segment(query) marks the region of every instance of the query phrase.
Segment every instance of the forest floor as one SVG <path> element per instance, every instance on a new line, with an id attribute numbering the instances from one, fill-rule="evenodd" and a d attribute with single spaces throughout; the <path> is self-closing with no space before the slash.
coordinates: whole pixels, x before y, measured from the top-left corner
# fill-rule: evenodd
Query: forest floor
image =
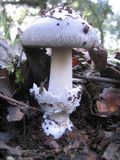
<path id="1" fill-rule="evenodd" d="M 16 77 L 18 73 L 16 69 L 10 75 L 6 68 L 1 67 L 0 74 L 0 144 L 0 160 L 70 160 L 116 160 L 120 159 L 120 80 L 120 65 L 117 63 L 107 63 L 106 67 L 101 72 L 97 72 L 91 67 L 92 63 L 91 59 L 85 57 L 83 51 L 77 52 L 73 51 L 73 57 L 76 57 L 76 54 L 78 54 L 80 58 L 73 58 L 73 69 L 74 85 L 82 85 L 83 89 L 82 98 L 80 104 L 74 112 L 70 116 L 70 118 L 73 123 L 74 127 L 71 132 L 68 130 L 58 139 L 54 139 L 53 136 L 46 136 L 43 130 L 41 125 L 43 120 L 43 113 L 40 107 L 33 97 L 29 93 L 29 87 L 31 89 L 33 82 L 39 83 L 35 79 L 36 75 L 30 74 L 33 73 L 34 67 L 31 69 L 28 61 L 24 63 L 22 70 L 24 73 L 24 83 L 16 82 Z M 45 57 L 47 56 L 42 54 L 41 61 L 41 76 L 39 82 L 42 82 L 43 78 L 48 76 L 50 59 Z M 46 58 L 48 71 L 46 73 L 46 64 L 42 65 Z M 114 53 L 118 60 L 120 59 L 119 53 Z"/>

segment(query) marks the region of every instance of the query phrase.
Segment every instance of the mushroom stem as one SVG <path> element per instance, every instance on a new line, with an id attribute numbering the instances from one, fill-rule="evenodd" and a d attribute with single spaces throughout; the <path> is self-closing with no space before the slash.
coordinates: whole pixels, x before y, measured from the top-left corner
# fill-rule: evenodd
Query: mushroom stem
<path id="1" fill-rule="evenodd" d="M 72 49 L 70 48 L 53 48 L 52 51 L 51 67 L 50 70 L 50 78 L 48 91 L 52 93 L 54 95 L 58 95 L 63 94 L 66 88 L 71 89 L 72 89 Z"/>
<path id="2" fill-rule="evenodd" d="M 56 139 L 60 137 L 61 137 L 61 135 L 66 131 L 64 130 L 69 129 L 71 132 L 72 128 L 73 127 L 74 127 L 71 121 L 70 122 L 69 114 L 63 111 L 63 112 L 52 114 L 54 115 L 49 115 L 50 117 L 49 119 L 45 118 L 45 120 L 42 124 L 42 126 L 46 134 L 48 135 L 52 134 L 54 137 Z"/>

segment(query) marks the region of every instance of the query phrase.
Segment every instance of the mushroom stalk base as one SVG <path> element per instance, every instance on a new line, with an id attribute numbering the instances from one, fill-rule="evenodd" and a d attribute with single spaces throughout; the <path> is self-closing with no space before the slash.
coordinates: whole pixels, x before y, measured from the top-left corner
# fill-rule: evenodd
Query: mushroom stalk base
<path id="1" fill-rule="evenodd" d="M 43 88 L 43 91 L 39 93 L 39 89 L 36 84 L 34 84 L 32 89 L 30 89 L 30 92 L 33 92 L 36 100 L 37 100 L 41 107 L 44 113 L 43 119 L 44 117 L 44 123 L 43 121 L 42 126 L 46 135 L 53 135 L 54 137 L 54 139 L 56 139 L 62 136 L 63 132 L 64 134 L 66 129 L 67 129 L 71 131 L 72 129 L 72 127 L 74 127 L 69 117 L 69 116 L 72 112 L 76 110 L 76 106 L 77 108 L 80 104 L 81 96 L 81 92 L 82 88 L 83 87 L 79 86 L 70 90 L 66 88 L 64 88 L 64 94 L 60 95 L 55 95 Z"/>
<path id="2" fill-rule="evenodd" d="M 64 134 L 66 129 L 67 129 L 71 131 L 72 131 L 72 127 L 74 127 L 72 123 L 69 118 L 69 114 L 67 114 L 67 113 L 63 111 L 64 112 L 57 113 L 47 117 L 45 113 L 44 116 L 44 122 L 42 123 L 42 127 L 47 136 L 51 135 L 50 134 L 54 136 L 55 140 L 56 139 L 62 136 L 63 132 Z"/>
<path id="3" fill-rule="evenodd" d="M 70 48 L 53 48 L 52 51 L 51 64 L 50 75 L 49 86 L 48 91 L 55 95 L 65 94 L 64 93 L 65 87 L 69 88 L 67 89 L 72 89 L 72 49 Z"/>

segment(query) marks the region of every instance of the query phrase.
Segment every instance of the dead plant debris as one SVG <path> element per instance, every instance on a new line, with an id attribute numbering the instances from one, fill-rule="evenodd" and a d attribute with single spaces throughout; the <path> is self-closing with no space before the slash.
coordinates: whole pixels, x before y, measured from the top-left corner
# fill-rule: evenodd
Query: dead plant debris
<path id="1" fill-rule="evenodd" d="M 28 59 L 26 61 L 23 68 L 25 80 L 26 81 L 17 83 L 15 80 L 16 76 L 15 70 L 10 74 L 6 68 L 1 68 L 0 73 L 0 146 L 0 154 L 1 160 L 7 159 L 20 160 L 80 160 L 109 160 L 111 159 L 116 160 L 120 158 L 120 85 L 119 81 L 120 75 L 120 69 L 119 64 L 112 61 L 108 58 L 108 63 L 106 62 L 106 50 L 102 50 L 99 50 L 98 57 L 93 57 L 90 58 L 88 49 L 79 49 L 73 50 L 73 69 L 74 85 L 79 85 L 80 83 L 83 87 L 83 93 L 81 103 L 70 117 L 75 127 L 74 127 L 72 131 L 66 130 L 65 134 L 60 138 L 56 140 L 51 136 L 46 136 L 43 131 L 41 124 L 43 120 L 43 114 L 41 108 L 35 100 L 29 93 L 29 90 L 32 86 L 33 82 L 35 82 L 40 86 L 41 82 L 46 82 L 44 83 L 46 90 L 48 86 L 50 65 L 50 56 L 47 55 L 47 50 L 41 50 L 42 55 L 40 60 L 33 66 L 36 57 L 32 58 L 33 49 L 36 54 L 40 51 L 30 48 L 24 48 Z M 116 52 L 113 57 L 120 61 L 120 52 Z M 105 52 L 104 58 L 99 59 L 99 57 L 103 51 Z M 94 68 L 93 61 L 98 68 Z M 101 67 L 102 61 L 104 61 L 104 65 Z M 30 53 L 30 57 L 28 57 L 28 52 Z M 98 60 L 100 65 L 96 64 Z M 39 73 L 39 78 L 36 77 Z M 41 69 L 38 71 L 38 67 Z M 77 77 L 77 83 L 75 80 Z M 92 50 L 90 52 L 91 55 Z"/>

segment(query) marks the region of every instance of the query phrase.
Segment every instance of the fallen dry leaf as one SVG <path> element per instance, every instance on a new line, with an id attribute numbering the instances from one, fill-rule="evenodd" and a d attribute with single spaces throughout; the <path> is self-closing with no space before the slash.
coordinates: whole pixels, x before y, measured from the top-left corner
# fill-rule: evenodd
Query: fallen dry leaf
<path id="1" fill-rule="evenodd" d="M 79 64 L 81 64 L 80 60 L 76 57 L 73 57 L 72 60 L 72 67 L 74 67 Z"/>
<path id="2" fill-rule="evenodd" d="M 12 97 L 12 93 L 10 88 L 9 75 L 8 71 L 5 69 L 4 69 L 0 71 L 0 93 L 4 94 L 5 96 Z"/>
<path id="3" fill-rule="evenodd" d="M 5 133 L 1 132 L 0 133 L 0 141 L 4 142 L 2 143 L 6 143 L 10 142 L 10 141 L 14 136 L 15 134 L 8 132 Z"/>
<path id="4" fill-rule="evenodd" d="M 98 48 L 92 48 L 89 50 L 89 54 L 94 63 L 95 67 L 96 70 L 100 71 L 104 70 L 107 64 L 107 50 L 106 49 Z"/>
<path id="5" fill-rule="evenodd" d="M 116 52 L 115 58 L 119 60 L 120 60 L 120 51 Z"/>
<path id="6" fill-rule="evenodd" d="M 13 155 L 17 155 L 17 156 L 21 154 L 22 153 L 22 149 L 21 151 L 19 147 L 13 148 L 5 144 L 1 141 L 0 142 L 0 150 L 7 150 L 8 152 L 8 154 Z"/>
<path id="7" fill-rule="evenodd" d="M 14 121 L 18 121 L 22 120 L 22 119 L 24 115 L 25 114 L 21 112 L 20 109 L 21 107 L 17 105 L 18 106 L 13 107 L 15 106 L 12 106 L 8 107 L 8 110 L 9 114 L 7 115 L 7 119 L 9 122 Z"/>
<path id="8" fill-rule="evenodd" d="M 2 67 L 2 68 L 6 68 L 7 67 L 11 64 L 11 59 L 13 54 L 14 55 L 15 54 L 13 48 L 12 49 L 8 43 L 10 42 L 3 40 L 5 39 L 0 39 L 0 63 Z"/>
<path id="9" fill-rule="evenodd" d="M 100 100 L 97 101 L 97 108 L 99 112 L 111 112 L 109 113 L 118 112 L 116 111 L 120 110 L 120 89 L 113 88 L 109 87 L 111 88 L 105 88 L 102 93 L 101 95 L 100 93 Z"/>
<path id="10" fill-rule="evenodd" d="M 78 65 L 85 65 L 83 64 L 90 61 L 90 57 L 87 49 L 72 49 L 72 57 L 73 55 L 72 62 L 72 66 L 74 67 Z"/>
<path id="11" fill-rule="evenodd" d="M 103 159 L 104 158 L 108 160 L 119 160 L 120 156 L 120 144 L 116 144 L 112 142 L 111 144 L 110 142 L 110 145 L 108 147 L 105 151 L 103 155 Z"/>

